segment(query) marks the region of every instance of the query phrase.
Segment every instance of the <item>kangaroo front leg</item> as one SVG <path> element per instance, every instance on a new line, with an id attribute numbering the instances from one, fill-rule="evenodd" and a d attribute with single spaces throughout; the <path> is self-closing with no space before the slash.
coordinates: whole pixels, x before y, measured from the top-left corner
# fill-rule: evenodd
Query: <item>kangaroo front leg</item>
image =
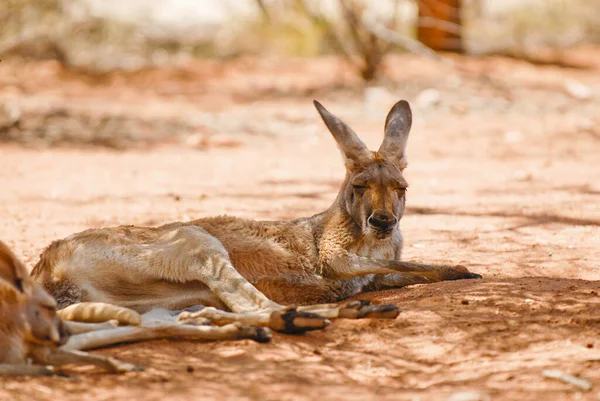
<path id="1" fill-rule="evenodd" d="M 391 288 L 401 288 L 409 285 L 430 283 L 436 281 L 429 278 L 410 274 L 405 274 L 395 273 L 393 274 L 377 275 L 373 278 L 372 282 L 362 290 L 366 292 L 371 291 L 376 291 Z"/>
<path id="2" fill-rule="evenodd" d="M 54 366 L 59 366 L 68 364 L 91 365 L 102 368 L 112 373 L 120 373 L 140 370 L 140 368 L 132 364 L 120 361 L 112 358 L 99 355 L 95 355 L 75 350 L 53 349 L 40 348 L 32 351 L 31 356 L 36 362 Z"/>
<path id="3" fill-rule="evenodd" d="M 374 259 L 360 256 L 346 252 L 337 255 L 326 263 L 327 268 L 326 270 L 327 274 L 342 278 L 349 278 L 372 274 L 386 274 L 399 273 L 421 277 L 430 281 L 437 281 L 463 279 L 481 278 L 481 275 L 469 272 L 465 267 L 461 266 L 449 267 L 451 266 L 434 266 L 394 260 Z"/>
<path id="4" fill-rule="evenodd" d="M 0 364 L 0 376 L 50 376 L 55 374 L 55 372 L 43 366 L 36 365 L 18 364 Z"/>
<path id="5" fill-rule="evenodd" d="M 382 305 L 377 305 L 373 304 L 369 301 L 363 300 L 356 300 L 340 304 L 328 304 L 304 306 L 298 307 L 298 311 L 314 313 L 329 319 L 336 319 L 338 318 L 347 319 L 376 318 L 395 319 L 402 310 L 398 307 L 390 304 Z"/>
<path id="6" fill-rule="evenodd" d="M 479 274 L 470 272 L 467 268 L 461 265 L 450 266 L 446 265 L 427 265 L 401 261 L 391 260 L 387 266 L 391 269 L 404 274 L 413 276 L 431 281 L 461 280 L 464 279 L 476 279 L 483 277 Z"/>

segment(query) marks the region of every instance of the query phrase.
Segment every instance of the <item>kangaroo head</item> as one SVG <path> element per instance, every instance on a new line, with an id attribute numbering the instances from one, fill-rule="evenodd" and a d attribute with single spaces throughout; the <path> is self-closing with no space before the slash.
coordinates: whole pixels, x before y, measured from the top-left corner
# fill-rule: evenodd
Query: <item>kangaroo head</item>
<path id="1" fill-rule="evenodd" d="M 379 150 L 375 152 L 369 150 L 348 125 L 329 112 L 319 102 L 314 101 L 315 106 L 338 145 L 344 157 L 346 168 L 346 176 L 338 197 L 338 203 L 365 235 L 372 236 L 378 239 L 388 238 L 397 230 L 405 207 L 405 195 L 408 184 L 401 173 L 407 165 L 405 149 L 412 122 L 412 115 L 408 101 L 401 100 L 394 105 L 388 114 L 385 123 L 385 135 Z"/>
<path id="2" fill-rule="evenodd" d="M 57 306 L 56 302 L 39 283 L 29 276 L 24 266 L 4 243 L 0 241 L 0 297 L 0 301 L 6 310 L 1 313 L 13 315 L 12 322 L 20 321 L 25 334 L 25 341 L 38 344 L 48 344 L 61 345 L 65 343 L 69 336 L 69 331 L 57 315 Z"/>

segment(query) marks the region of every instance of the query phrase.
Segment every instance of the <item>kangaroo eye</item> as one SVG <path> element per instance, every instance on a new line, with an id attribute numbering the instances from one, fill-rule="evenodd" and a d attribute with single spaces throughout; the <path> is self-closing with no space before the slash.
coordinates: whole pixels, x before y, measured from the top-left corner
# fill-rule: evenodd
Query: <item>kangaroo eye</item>
<path id="1" fill-rule="evenodd" d="M 47 311 L 50 312 L 56 312 L 56 306 L 54 305 L 42 305 L 42 308 Z"/>
<path id="2" fill-rule="evenodd" d="M 352 187 L 356 190 L 364 190 L 368 188 L 367 186 L 363 185 L 352 185 Z"/>
<path id="3" fill-rule="evenodd" d="M 20 292 L 24 292 L 23 284 L 23 280 L 19 278 L 16 278 L 14 282 L 14 283 L 16 287 Z"/>

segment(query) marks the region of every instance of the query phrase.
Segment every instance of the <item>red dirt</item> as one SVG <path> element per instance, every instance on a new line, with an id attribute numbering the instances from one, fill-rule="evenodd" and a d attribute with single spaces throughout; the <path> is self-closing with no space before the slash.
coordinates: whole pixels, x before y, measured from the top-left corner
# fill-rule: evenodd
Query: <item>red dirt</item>
<path id="1" fill-rule="evenodd" d="M 443 400 L 460 391 L 475 391 L 484 399 L 598 399 L 600 390 L 600 172 L 598 158 L 600 154 L 600 49 L 588 48 L 573 51 L 570 57 L 589 66 L 586 70 L 535 66 L 515 60 L 457 58 L 458 65 L 471 72 L 458 74 L 431 61 L 408 56 L 391 58 L 385 92 L 370 92 L 366 104 L 353 79 L 338 60 L 243 60 L 220 64 L 199 61 L 180 68 L 130 75 L 116 74 L 99 79 L 67 73 L 54 64 L 5 60 L 0 66 L 0 100 L 117 110 L 121 113 L 156 113 L 175 116 L 201 115 L 198 131 L 203 145 L 171 143 L 148 150 L 131 149 L 121 152 L 92 147 L 36 149 L 8 143 L 0 146 L 0 225 L 2 236 L 30 266 L 49 242 L 86 228 L 122 224 L 152 224 L 224 213 L 260 219 L 290 219 L 322 211 L 333 201 L 344 170 L 334 144 L 309 102 L 313 96 L 349 122 L 372 148 L 379 145 L 385 112 L 397 97 L 413 101 L 415 124 L 409 141 L 408 210 L 402 221 L 406 260 L 463 264 L 485 276 L 485 280 L 448 282 L 366 294 L 360 297 L 401 306 L 405 311 L 395 320 L 336 321 L 325 330 L 301 336 L 275 335 L 270 345 L 246 341 L 210 343 L 162 341 L 120 346 L 99 352 L 148 367 L 144 372 L 116 376 L 81 368 L 68 369 L 76 378 L 32 378 L 0 379 L 0 399 L 30 400 L 129 399 L 350 400 Z M 543 378 L 542 369 L 558 369 L 589 381 L 595 387 L 587 393 L 560 381 Z M 581 100 L 569 96 L 563 85 L 571 78 L 591 87 L 593 99 Z M 418 106 L 417 94 L 428 87 L 440 90 L 439 104 Z M 215 125 L 204 124 L 211 115 L 221 118 Z"/>

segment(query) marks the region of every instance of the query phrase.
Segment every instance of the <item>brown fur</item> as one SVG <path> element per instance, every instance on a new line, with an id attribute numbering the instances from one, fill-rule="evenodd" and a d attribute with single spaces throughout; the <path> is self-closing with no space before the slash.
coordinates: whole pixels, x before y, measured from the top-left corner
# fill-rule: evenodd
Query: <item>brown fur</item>
<path id="1" fill-rule="evenodd" d="M 0 363 L 25 363 L 26 359 L 31 356 L 31 352 L 34 348 L 43 347 L 55 347 L 63 343 L 68 337 L 68 333 L 61 321 L 56 315 L 56 303 L 40 285 L 29 277 L 25 268 L 4 243 L 0 242 Z"/>
<path id="2" fill-rule="evenodd" d="M 28 275 L 24 266 L 4 243 L 0 241 L 0 375 L 41 375 L 53 374 L 44 366 L 76 363 L 97 365 L 114 372 L 131 371 L 135 366 L 104 357 L 91 355 L 85 353 L 64 351 L 59 348 L 70 338 L 70 333 L 66 325 L 57 315 L 56 302 L 37 281 Z M 41 365 L 36 366 L 27 364 L 29 359 Z"/>
<path id="3" fill-rule="evenodd" d="M 199 304 L 210 305 L 236 312 L 278 308 L 280 304 L 306 304 L 335 302 L 354 295 L 366 289 L 371 290 L 439 280 L 480 277 L 461 267 L 431 266 L 400 261 L 402 243 L 399 222 L 404 212 L 407 183 L 402 173 L 406 165 L 405 149 L 412 118 L 408 103 L 400 101 L 392 108 L 386 120 L 384 141 L 377 152 L 370 152 L 351 129 L 316 102 L 315 106 L 337 142 L 345 159 L 347 173 L 336 199 L 330 208 L 321 214 L 292 221 L 265 222 L 222 216 L 205 218 L 186 223 L 173 223 L 154 228 L 128 226 L 88 230 L 52 244 L 45 250 L 32 273 L 58 300 L 61 307 L 71 303 L 85 301 L 107 302 L 132 308 L 142 313 L 156 307 L 178 308 Z"/>

